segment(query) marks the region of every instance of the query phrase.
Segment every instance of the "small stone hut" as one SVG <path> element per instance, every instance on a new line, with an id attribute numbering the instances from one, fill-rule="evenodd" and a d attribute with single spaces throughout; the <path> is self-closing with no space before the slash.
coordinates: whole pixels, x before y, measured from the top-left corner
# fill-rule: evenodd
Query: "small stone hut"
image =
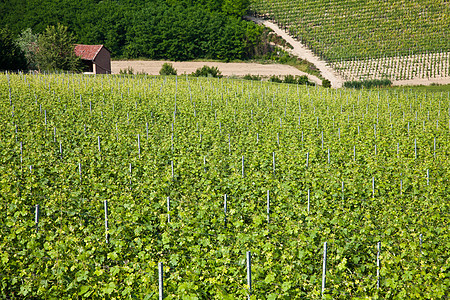
<path id="1" fill-rule="evenodd" d="M 103 45 L 89 45 L 75 44 L 75 54 L 81 58 L 84 64 L 84 73 L 101 74 L 111 74 L 111 54 L 109 50 Z"/>

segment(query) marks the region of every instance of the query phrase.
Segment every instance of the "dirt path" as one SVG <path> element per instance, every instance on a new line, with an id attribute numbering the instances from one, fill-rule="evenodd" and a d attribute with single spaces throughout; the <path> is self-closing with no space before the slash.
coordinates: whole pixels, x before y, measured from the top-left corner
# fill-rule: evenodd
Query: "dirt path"
<path id="1" fill-rule="evenodd" d="M 302 59 L 312 63 L 320 70 L 322 76 L 331 81 L 332 87 L 337 88 L 342 87 L 344 80 L 341 76 L 336 73 L 326 62 L 322 60 L 318 57 L 310 50 L 305 46 L 299 42 L 293 39 L 288 33 L 281 29 L 275 24 L 266 20 L 261 19 L 249 16 L 245 18 L 259 24 L 261 24 L 273 30 L 276 34 L 280 36 L 294 47 L 290 51 L 292 54 Z"/>
<path id="2" fill-rule="evenodd" d="M 247 16 L 246 19 L 265 26 L 273 30 L 276 34 L 280 36 L 293 46 L 293 49 L 289 51 L 298 57 L 314 64 L 320 71 L 322 76 L 330 81 L 333 87 L 336 88 L 342 87 L 345 79 L 324 61 L 315 55 L 312 51 L 302 44 L 294 39 L 285 31 L 281 29 L 275 24 L 269 21 L 253 17 Z M 442 77 L 438 78 L 430 78 L 426 79 L 420 78 L 416 78 L 408 80 L 392 80 L 394 86 L 411 85 L 420 85 L 443 84 L 450 84 L 450 77 Z"/>
<path id="3" fill-rule="evenodd" d="M 128 67 L 131 67 L 135 73 L 139 72 L 143 72 L 150 75 L 159 75 L 159 71 L 164 63 L 171 63 L 177 71 L 178 75 L 189 74 L 205 65 L 212 67 L 218 67 L 223 76 L 243 76 L 248 74 L 269 77 L 273 75 L 280 76 L 292 75 L 297 76 L 306 75 L 309 79 L 311 81 L 321 85 L 321 81 L 318 77 L 308 74 L 288 65 L 276 64 L 239 63 L 204 62 L 181 62 L 159 61 L 144 61 L 122 60 L 117 61 L 111 61 L 112 73 L 117 75 L 122 70 L 127 70 Z"/>

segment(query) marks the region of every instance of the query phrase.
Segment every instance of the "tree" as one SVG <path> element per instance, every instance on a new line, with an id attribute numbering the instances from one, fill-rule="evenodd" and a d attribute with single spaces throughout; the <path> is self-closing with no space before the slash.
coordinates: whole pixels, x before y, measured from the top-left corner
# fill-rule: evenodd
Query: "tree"
<path id="1" fill-rule="evenodd" d="M 37 69 L 36 54 L 38 47 L 38 34 L 33 34 L 31 28 L 26 29 L 22 31 L 22 32 L 18 38 L 16 39 L 16 43 L 23 53 L 27 62 L 27 65 L 28 69 L 33 69 L 33 70 Z"/>
<path id="2" fill-rule="evenodd" d="M 247 11 L 250 4 L 250 0 L 224 0 L 222 6 L 222 11 L 226 13 L 226 14 L 233 15 L 239 17 L 241 17 L 245 15 Z"/>
<path id="3" fill-rule="evenodd" d="M 59 24 L 55 26 L 48 26 L 44 33 L 41 34 L 38 39 L 38 50 L 36 54 L 36 60 L 38 65 L 41 70 L 52 71 L 61 70 L 78 72 L 82 69 L 81 59 L 75 55 L 74 46 L 75 38 L 68 30 L 66 26 Z"/>
<path id="4" fill-rule="evenodd" d="M 5 27 L 0 29 L 0 70 L 21 70 L 26 69 L 26 60 L 24 55 L 20 48 L 16 45 L 14 41 L 14 37 L 12 33 L 9 29 Z"/>

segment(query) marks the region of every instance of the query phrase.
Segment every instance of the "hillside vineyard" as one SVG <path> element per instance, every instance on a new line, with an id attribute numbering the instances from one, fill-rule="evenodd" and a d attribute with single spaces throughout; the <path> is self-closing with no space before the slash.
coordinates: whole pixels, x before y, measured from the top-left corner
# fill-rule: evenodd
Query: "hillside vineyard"
<path id="1" fill-rule="evenodd" d="M 385 298 L 446 298 L 450 290 L 450 204 L 449 200 L 450 104 L 449 94 L 403 89 L 361 91 L 225 79 L 180 77 L 1 74 L 0 79 L 0 192 L 2 221 L 0 227 L 0 281 L 2 297 L 19 298 L 119 298 L 156 299 L 162 290 L 166 299 L 231 299 L 277 299 L 326 298 L 374 297 Z"/>
<path id="2" fill-rule="evenodd" d="M 341 1 L 337 0 L 325 1 L 321 0 L 283 1 L 253 0 L 251 8 L 255 15 L 273 20 L 297 39 L 306 45 L 315 53 L 328 62 L 347 80 L 374 79 L 388 78 L 392 80 L 401 80 L 450 77 L 450 6 L 448 2 L 443 0 L 399 1 Z"/>

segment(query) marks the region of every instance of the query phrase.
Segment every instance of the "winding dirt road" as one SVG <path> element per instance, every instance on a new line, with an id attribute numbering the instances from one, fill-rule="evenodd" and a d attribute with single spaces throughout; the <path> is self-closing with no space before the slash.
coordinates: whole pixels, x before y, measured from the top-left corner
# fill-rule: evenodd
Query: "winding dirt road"
<path id="1" fill-rule="evenodd" d="M 245 18 L 258 24 L 261 24 L 273 30 L 276 34 L 280 36 L 291 45 L 293 46 L 293 49 L 288 49 L 289 52 L 294 55 L 315 65 L 320 71 L 322 76 L 330 81 L 333 88 L 339 88 L 343 86 L 344 80 L 341 76 L 336 73 L 326 62 L 322 60 L 317 56 L 309 49 L 306 46 L 295 40 L 285 31 L 281 29 L 275 24 L 269 21 L 249 16 L 246 16 Z"/>
<path id="2" fill-rule="evenodd" d="M 330 81 L 333 88 L 340 88 L 346 80 L 324 61 L 317 56 L 309 49 L 298 41 L 293 38 L 285 31 L 281 29 L 275 24 L 269 21 L 249 16 L 245 16 L 246 19 L 265 26 L 273 30 L 278 35 L 282 37 L 286 41 L 293 46 L 293 49 L 285 49 L 293 55 L 312 63 L 320 70 L 322 76 Z M 416 78 L 408 80 L 393 80 L 392 82 L 394 86 L 403 86 L 426 85 L 436 84 L 443 85 L 450 84 L 450 77 L 445 77 L 441 78 Z"/>

